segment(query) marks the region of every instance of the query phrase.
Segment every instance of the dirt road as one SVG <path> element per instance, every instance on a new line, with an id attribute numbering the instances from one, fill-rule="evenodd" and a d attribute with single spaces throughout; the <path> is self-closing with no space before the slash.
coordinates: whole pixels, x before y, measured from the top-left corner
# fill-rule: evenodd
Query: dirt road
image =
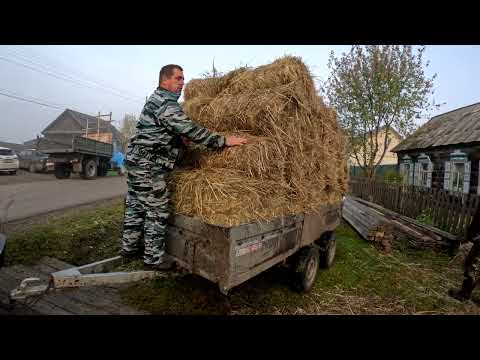
<path id="1" fill-rule="evenodd" d="M 46 213 L 85 204 L 91 203 L 96 201 L 118 197 L 125 195 L 127 190 L 126 182 L 126 178 L 117 176 L 100 178 L 93 180 L 84 180 L 80 178 L 74 177 L 64 180 L 56 180 L 52 174 L 28 174 L 33 176 L 18 178 L 18 182 L 7 184 L 0 183 L 0 217 L 3 216 L 3 209 L 9 198 L 15 199 L 8 211 L 7 222 L 19 220 Z M 34 177 L 38 177 L 42 180 L 35 180 Z M 11 176 L 12 182 L 15 177 Z"/>

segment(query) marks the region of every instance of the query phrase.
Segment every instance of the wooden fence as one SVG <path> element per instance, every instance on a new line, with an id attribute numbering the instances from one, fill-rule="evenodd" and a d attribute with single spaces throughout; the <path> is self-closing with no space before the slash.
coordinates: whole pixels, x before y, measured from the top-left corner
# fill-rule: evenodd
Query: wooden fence
<path id="1" fill-rule="evenodd" d="M 410 218 L 423 221 L 433 226 L 457 236 L 464 236 L 466 230 L 471 222 L 474 212 L 480 203 L 480 196 L 453 192 L 440 189 L 432 189 L 409 185 L 387 183 L 376 180 L 371 180 L 364 178 L 350 178 L 350 194 L 360 198 L 377 204 Z"/>

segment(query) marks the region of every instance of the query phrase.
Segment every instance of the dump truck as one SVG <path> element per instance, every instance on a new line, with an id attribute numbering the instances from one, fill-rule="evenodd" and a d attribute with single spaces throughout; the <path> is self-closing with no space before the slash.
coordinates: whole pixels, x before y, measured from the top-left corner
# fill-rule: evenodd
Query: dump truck
<path id="1" fill-rule="evenodd" d="M 167 252 L 175 261 L 181 273 L 189 273 L 198 275 L 218 285 L 219 291 L 228 297 L 230 290 L 276 265 L 291 267 L 293 289 L 302 292 L 307 292 L 313 287 L 319 268 L 328 268 L 332 266 L 336 251 L 335 230 L 341 221 L 343 200 L 336 203 L 321 206 L 314 212 L 282 216 L 264 223 L 254 222 L 230 227 L 207 224 L 199 218 L 177 214 L 170 218 L 166 246 Z M 42 296 L 53 290 L 96 285 L 109 285 L 172 276 L 172 271 L 115 271 L 123 262 L 121 255 L 85 265 L 71 268 L 52 273 L 48 282 L 43 284 L 38 278 L 25 278 L 19 286 L 10 292 L 10 303 L 34 296 Z"/>
<path id="2" fill-rule="evenodd" d="M 107 175 L 110 166 L 110 162 L 113 152 L 113 145 L 108 143 L 78 136 L 74 136 L 66 141 L 55 138 L 45 138 L 38 142 L 38 149 L 44 153 L 49 155 L 47 166 L 48 171 L 54 171 L 55 178 L 62 179 L 66 179 L 70 177 L 71 173 L 76 173 L 80 174 L 82 178 L 89 180 L 94 179 L 98 176 L 102 177 Z"/>

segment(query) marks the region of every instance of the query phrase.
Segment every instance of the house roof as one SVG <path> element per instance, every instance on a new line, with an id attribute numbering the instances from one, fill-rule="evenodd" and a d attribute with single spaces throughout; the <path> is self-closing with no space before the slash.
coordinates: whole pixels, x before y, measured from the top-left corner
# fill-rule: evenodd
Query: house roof
<path id="1" fill-rule="evenodd" d="M 432 118 L 411 135 L 404 140 L 392 150 L 394 152 L 417 149 L 423 149 L 433 147 L 480 142 L 480 102 L 438 115 Z"/>
<path id="2" fill-rule="evenodd" d="M 100 119 L 99 123 L 97 117 L 93 116 L 69 109 L 67 109 L 61 114 L 41 132 L 47 134 L 54 129 L 56 123 L 59 119 L 67 117 L 73 119 L 80 127 L 81 131 L 85 131 L 88 124 L 88 133 L 97 133 L 97 124 L 99 124 L 100 131 L 105 132 L 112 132 L 114 139 L 122 140 L 123 136 L 110 122 Z M 72 132 L 78 132 L 79 128 L 75 129 L 72 128 Z"/>

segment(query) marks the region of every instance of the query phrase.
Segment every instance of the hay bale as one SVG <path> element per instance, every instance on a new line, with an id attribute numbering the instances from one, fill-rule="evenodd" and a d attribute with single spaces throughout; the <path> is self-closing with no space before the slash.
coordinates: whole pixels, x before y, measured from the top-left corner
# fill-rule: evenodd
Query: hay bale
<path id="1" fill-rule="evenodd" d="M 184 107 L 189 115 L 198 123 L 208 128 L 218 132 L 247 131 L 254 135 L 264 136 L 268 136 L 272 128 L 272 123 L 282 128 L 291 121 L 285 116 L 276 116 L 279 114 L 285 114 L 292 113 L 298 107 L 293 89 L 287 86 L 282 86 L 271 89 L 254 91 L 239 95 L 223 94 L 218 96 L 212 100 L 204 97 L 192 99 L 185 102 Z"/>
<path id="2" fill-rule="evenodd" d="M 247 134 L 240 134 L 236 134 L 248 138 L 248 143 L 241 147 L 233 147 L 224 149 L 220 151 L 210 151 L 200 146 L 189 146 L 183 156 L 182 167 L 188 167 L 196 169 L 218 169 L 222 168 L 241 171 L 244 176 L 260 179 L 282 179 L 285 166 L 286 158 L 285 149 L 273 139 L 262 137 L 258 137 Z"/>
<path id="3" fill-rule="evenodd" d="M 299 57 L 290 56 L 286 56 L 276 60 L 270 64 L 258 67 L 252 70 L 236 74 L 225 91 L 232 95 L 237 95 L 260 90 L 271 89 L 283 85 L 287 85 L 293 88 L 298 97 L 308 101 L 308 103 L 313 103 L 316 92 L 313 80 L 309 70 Z"/>
<path id="4" fill-rule="evenodd" d="M 182 105 L 184 111 L 189 117 L 193 119 L 198 123 L 202 123 L 201 119 L 203 119 L 204 115 L 203 113 L 207 107 L 212 101 L 215 98 L 203 96 L 199 96 L 184 102 Z"/>
<path id="5" fill-rule="evenodd" d="M 185 101 L 195 98 L 200 97 L 207 97 L 214 98 L 223 90 L 221 78 L 207 78 L 205 79 L 193 79 L 185 86 L 184 93 L 184 97 Z"/>
<path id="6" fill-rule="evenodd" d="M 178 171 L 172 176 L 174 187 L 174 203 L 177 212 L 200 217 L 206 222 L 231 226 L 252 221 L 268 221 L 280 215 L 314 211 L 323 205 L 340 201 L 347 188 L 347 168 L 345 152 L 345 138 L 339 125 L 334 110 L 326 107 L 316 92 L 310 73 L 299 58 L 285 57 L 270 64 L 252 70 L 244 69 L 214 79 L 196 80 L 190 89 L 184 107 L 188 115 L 197 122 L 208 128 L 221 133 L 243 132 L 249 139 L 248 145 L 215 151 L 195 148 L 188 149 L 182 166 L 190 167 L 191 171 Z"/>
<path id="7" fill-rule="evenodd" d="M 288 197 L 288 186 L 277 181 L 260 180 L 243 176 L 243 172 L 227 169 L 199 169 L 187 171 L 175 171 L 171 174 L 169 183 L 172 189 L 172 201 L 176 212 L 190 216 L 199 217 L 208 223 L 224 226 L 228 226 L 257 221 L 267 221 L 283 214 L 291 204 Z"/>
<path id="8" fill-rule="evenodd" d="M 202 79 L 193 79 L 186 84 L 184 91 L 184 96 L 185 102 L 195 98 L 200 97 L 208 97 L 213 98 L 217 96 L 228 87 L 233 79 L 244 72 L 247 71 L 247 67 L 241 67 L 230 72 L 224 76 L 213 77 L 209 77 Z"/>

